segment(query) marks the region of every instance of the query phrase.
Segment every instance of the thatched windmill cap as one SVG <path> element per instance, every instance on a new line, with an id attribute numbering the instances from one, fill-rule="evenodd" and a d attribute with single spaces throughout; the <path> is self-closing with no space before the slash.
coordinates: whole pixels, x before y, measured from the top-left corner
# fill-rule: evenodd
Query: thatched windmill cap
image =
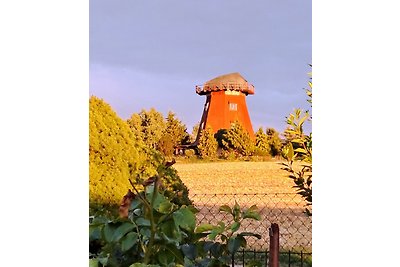
<path id="1" fill-rule="evenodd" d="M 213 91 L 225 91 L 227 90 L 244 92 L 242 93 L 247 94 L 254 94 L 254 86 L 250 84 L 242 77 L 240 73 L 236 72 L 233 73 L 222 75 L 215 78 L 206 82 L 203 86 L 196 86 L 196 92 L 200 95 L 204 95 L 209 93 Z"/>

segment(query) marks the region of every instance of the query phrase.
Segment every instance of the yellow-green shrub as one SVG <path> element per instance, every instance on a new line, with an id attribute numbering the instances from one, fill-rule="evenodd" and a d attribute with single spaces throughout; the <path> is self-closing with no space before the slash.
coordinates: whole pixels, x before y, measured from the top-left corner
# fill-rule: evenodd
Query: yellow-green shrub
<path id="1" fill-rule="evenodd" d="M 149 177 L 155 174 L 158 165 L 162 163 L 162 158 L 159 153 L 151 149 L 135 137 L 127 122 L 118 117 L 109 104 L 105 103 L 102 99 L 92 96 L 89 101 L 89 185 L 89 195 L 91 204 L 117 205 L 130 187 L 129 178 L 136 184 L 139 184 L 142 177 Z M 176 173 L 171 172 L 166 182 L 170 190 L 181 191 L 180 198 L 177 202 L 189 203 L 188 195 L 188 191 Z"/>

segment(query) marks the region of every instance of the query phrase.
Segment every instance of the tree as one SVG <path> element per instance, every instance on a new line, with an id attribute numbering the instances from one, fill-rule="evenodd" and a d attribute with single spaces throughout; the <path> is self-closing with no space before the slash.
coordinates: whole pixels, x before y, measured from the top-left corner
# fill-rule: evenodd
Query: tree
<path id="1" fill-rule="evenodd" d="M 135 113 L 131 115 L 131 116 L 127 121 L 128 124 L 133 134 L 134 140 L 135 142 L 140 143 L 140 142 L 143 143 L 144 141 L 144 137 L 142 124 L 142 120 L 139 114 Z"/>
<path id="2" fill-rule="evenodd" d="M 254 152 L 255 146 L 253 141 L 248 133 L 240 123 L 240 122 L 236 121 L 236 122 L 232 124 L 229 130 L 222 134 L 222 144 L 224 149 L 229 150 L 234 150 L 238 154 L 245 156 L 251 156 Z"/>
<path id="3" fill-rule="evenodd" d="M 171 157 L 173 154 L 175 145 L 174 136 L 173 136 L 169 133 L 164 133 L 161 138 L 158 142 L 157 145 L 158 149 L 163 155 L 167 157 Z"/>
<path id="4" fill-rule="evenodd" d="M 278 132 L 273 128 L 267 128 L 266 131 L 267 138 L 270 149 L 270 153 L 272 157 L 273 155 L 274 157 L 279 155 L 282 148 L 282 143 L 280 138 L 279 137 L 279 132 Z"/>
<path id="5" fill-rule="evenodd" d="M 218 146 L 217 140 L 215 139 L 213 131 L 211 127 L 207 127 L 207 129 L 203 130 L 200 137 L 198 146 L 199 154 L 202 158 L 208 158 L 206 159 L 214 158 L 217 156 L 217 152 Z"/>
<path id="6" fill-rule="evenodd" d="M 306 213 L 311 216 L 312 214 L 312 133 L 306 135 L 303 130 L 303 126 L 305 122 L 311 122 L 311 117 L 308 111 L 304 111 L 300 109 L 295 109 L 295 111 L 288 116 L 286 122 L 288 126 L 285 132 L 287 136 L 291 136 L 282 150 L 282 153 L 287 162 L 283 163 L 284 167 L 283 169 L 289 172 L 289 176 L 295 183 L 294 187 L 297 188 L 298 193 L 305 199 L 307 207 L 306 209 Z M 309 89 L 305 90 L 309 99 L 307 100 L 311 105 L 312 101 L 312 82 L 309 82 Z M 294 171 L 293 164 L 295 160 L 300 160 L 302 165 L 300 171 Z"/>
<path id="7" fill-rule="evenodd" d="M 259 156 L 265 156 L 270 155 L 271 150 L 270 145 L 268 141 L 268 137 L 265 133 L 262 127 L 260 127 L 256 133 L 256 137 L 255 154 Z"/>
<path id="8" fill-rule="evenodd" d="M 199 128 L 199 126 L 200 128 L 199 123 L 197 123 L 193 126 L 192 130 L 192 134 L 190 136 L 190 140 L 192 143 L 195 142 L 196 139 L 198 134 Z"/>
<path id="9" fill-rule="evenodd" d="M 146 144 L 147 145 L 152 148 L 157 148 L 157 145 L 163 134 L 166 128 L 166 124 L 163 117 L 162 113 L 159 112 L 152 108 L 148 111 L 143 109 L 139 114 L 141 119 L 141 123 L 143 135 L 143 139 Z"/>
<path id="10" fill-rule="evenodd" d="M 187 129 L 185 125 L 180 121 L 172 111 L 169 111 L 169 112 L 166 119 L 166 126 L 164 135 L 165 134 L 169 135 L 172 140 L 173 145 L 175 146 L 189 142 L 189 134 L 187 133 Z"/>

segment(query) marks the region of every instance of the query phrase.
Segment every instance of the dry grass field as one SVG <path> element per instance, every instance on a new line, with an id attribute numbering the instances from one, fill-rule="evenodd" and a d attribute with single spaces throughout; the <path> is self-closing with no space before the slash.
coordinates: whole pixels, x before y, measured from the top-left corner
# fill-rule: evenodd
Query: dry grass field
<path id="1" fill-rule="evenodd" d="M 268 244 L 268 226 L 273 222 L 280 224 L 281 242 L 281 247 L 293 250 L 301 249 L 310 250 L 311 244 L 311 218 L 304 215 L 304 202 L 293 187 L 293 182 L 285 171 L 282 170 L 278 160 L 269 162 L 223 162 L 201 163 L 178 163 L 174 165 L 180 177 L 189 189 L 189 195 L 200 212 L 197 216 L 200 223 L 216 223 L 220 220 L 227 220 L 218 210 L 219 206 L 226 204 L 232 207 L 236 201 L 243 207 L 248 207 L 255 204 L 259 209 L 263 219 L 259 222 L 250 222 L 244 226 L 248 230 L 258 233 L 263 236 L 262 240 L 251 240 L 249 243 L 251 248 L 266 248 Z"/>
<path id="2" fill-rule="evenodd" d="M 178 163 L 173 166 L 178 170 L 179 176 L 190 190 L 190 194 L 234 194 L 277 193 L 293 193 L 297 192 L 292 187 L 294 182 L 288 176 L 287 172 L 281 170 L 282 165 L 279 164 L 279 161 L 270 161 L 268 162 L 223 162 L 201 163 Z"/>

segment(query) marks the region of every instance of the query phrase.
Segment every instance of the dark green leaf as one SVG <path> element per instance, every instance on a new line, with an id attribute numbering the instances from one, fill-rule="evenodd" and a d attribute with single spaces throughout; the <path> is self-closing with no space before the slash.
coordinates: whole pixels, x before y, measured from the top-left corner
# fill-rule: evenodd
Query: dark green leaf
<path id="1" fill-rule="evenodd" d="M 197 257 L 197 249 L 195 245 L 193 244 L 185 244 L 181 246 L 181 249 L 185 256 L 190 259 L 193 260 Z"/>
<path id="2" fill-rule="evenodd" d="M 171 263 L 173 263 L 175 258 L 173 254 L 166 250 L 163 250 L 158 253 L 157 254 L 157 258 L 160 263 L 164 266 L 168 266 Z"/>
<path id="3" fill-rule="evenodd" d="M 103 229 L 102 234 L 103 232 L 103 236 L 106 242 L 111 243 L 113 239 L 114 231 L 116 230 L 117 226 L 116 224 L 112 223 L 107 223 Z"/>
<path id="4" fill-rule="evenodd" d="M 127 233 L 134 229 L 135 227 L 132 223 L 128 222 L 125 222 L 116 229 L 113 234 L 112 240 L 113 242 L 117 242 Z"/>
<path id="5" fill-rule="evenodd" d="M 100 226 L 96 226 L 90 225 L 89 228 L 89 240 L 92 240 L 101 239 L 101 235 L 102 227 Z"/>
<path id="6" fill-rule="evenodd" d="M 160 234 L 163 239 L 167 241 L 167 243 L 174 243 L 174 244 L 178 243 L 182 240 L 182 236 L 181 232 L 178 228 L 174 222 L 175 221 L 170 220 L 170 221 L 163 222 L 160 226 L 161 233 Z"/>
<path id="7" fill-rule="evenodd" d="M 165 245 L 165 250 L 169 251 L 169 253 L 173 255 L 175 258 L 175 263 L 176 265 L 185 263 L 184 262 L 184 258 L 182 252 L 174 245 L 170 244 L 166 246 Z"/>
<path id="8" fill-rule="evenodd" d="M 252 236 L 258 238 L 256 239 L 261 239 L 261 235 L 259 234 L 257 234 L 249 232 L 243 232 L 237 235 L 242 236 Z"/>
<path id="9" fill-rule="evenodd" d="M 238 235 L 238 236 L 230 238 L 228 242 L 228 251 L 232 254 L 236 253 L 240 247 L 245 247 L 246 245 L 246 241 L 243 236 Z"/>
<path id="10" fill-rule="evenodd" d="M 141 217 L 136 220 L 136 224 L 139 226 L 149 226 L 151 225 L 150 221 Z"/>
<path id="11" fill-rule="evenodd" d="M 135 199 L 133 200 L 132 200 L 129 210 L 134 210 L 138 208 L 140 206 L 141 206 L 142 203 L 140 199 Z"/>
<path id="12" fill-rule="evenodd" d="M 134 232 L 130 232 L 122 239 L 121 244 L 121 248 L 123 252 L 127 251 L 128 250 L 134 246 L 137 243 L 138 239 L 138 234 Z"/>
<path id="13" fill-rule="evenodd" d="M 174 221 L 177 226 L 189 231 L 193 231 L 195 227 L 196 223 L 196 219 L 195 215 L 191 212 L 189 208 L 181 208 L 173 213 L 173 217 Z"/>

